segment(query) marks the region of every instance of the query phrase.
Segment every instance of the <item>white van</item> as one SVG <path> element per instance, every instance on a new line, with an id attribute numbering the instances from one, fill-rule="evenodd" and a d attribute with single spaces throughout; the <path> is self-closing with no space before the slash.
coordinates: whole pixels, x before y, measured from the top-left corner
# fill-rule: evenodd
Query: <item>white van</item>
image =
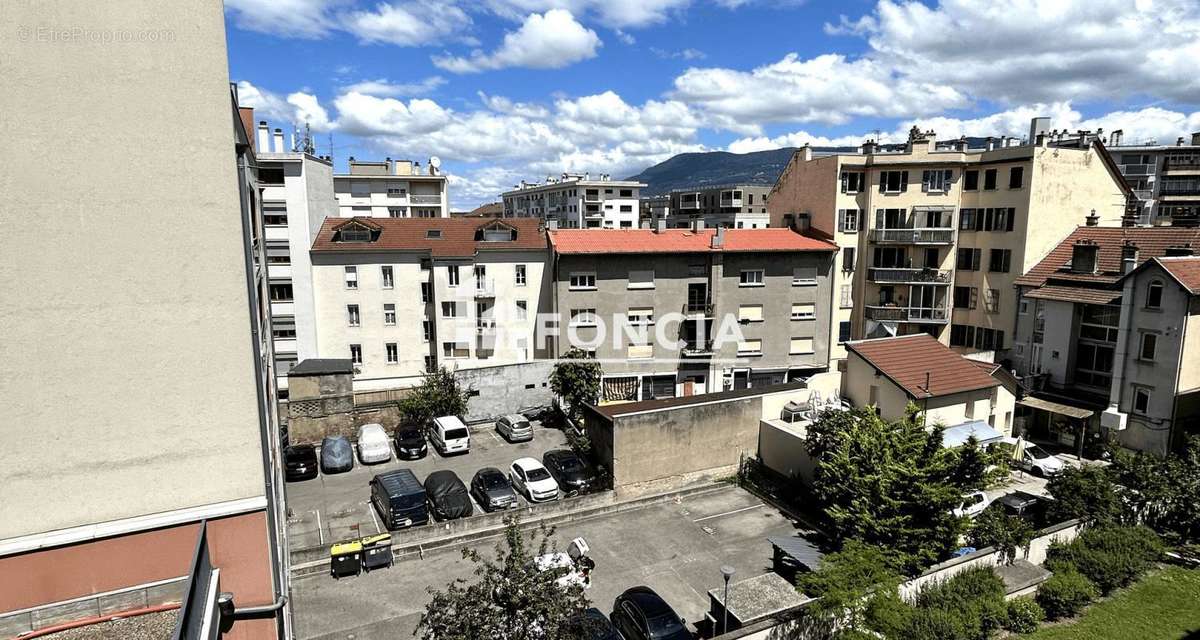
<path id="1" fill-rule="evenodd" d="M 452 453 L 468 453 L 470 445 L 470 435 L 469 430 L 463 422 L 456 416 L 443 416 L 434 419 L 430 435 L 430 440 L 443 456 Z"/>

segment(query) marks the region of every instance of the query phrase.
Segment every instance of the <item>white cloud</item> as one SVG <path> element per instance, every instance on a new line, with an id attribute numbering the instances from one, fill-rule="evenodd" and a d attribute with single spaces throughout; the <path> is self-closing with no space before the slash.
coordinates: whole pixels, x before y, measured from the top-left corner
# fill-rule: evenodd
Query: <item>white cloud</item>
<path id="1" fill-rule="evenodd" d="M 225 0 L 225 8 L 231 15 L 236 26 L 241 29 L 271 34 L 284 37 L 313 39 L 326 36 L 334 26 L 333 10 L 340 2 L 336 0 Z"/>
<path id="2" fill-rule="evenodd" d="M 301 92 L 295 92 L 287 96 L 287 103 L 293 107 L 293 112 L 296 123 L 306 123 L 314 130 L 320 132 L 328 131 L 333 127 L 327 112 L 320 104 L 315 95 Z"/>
<path id="3" fill-rule="evenodd" d="M 681 59 L 689 61 L 694 60 L 700 60 L 708 57 L 704 52 L 693 48 L 687 48 L 675 51 L 667 50 L 651 46 L 650 51 L 656 56 L 663 59 Z"/>
<path id="4" fill-rule="evenodd" d="M 431 76 L 415 82 L 405 83 L 395 83 L 384 79 L 366 80 L 342 87 L 342 92 L 353 92 L 382 97 L 408 97 L 428 95 L 433 92 L 439 87 L 446 84 L 446 80 L 440 76 Z"/>
<path id="5" fill-rule="evenodd" d="M 465 11 L 450 1 L 422 0 L 408 0 L 403 2 L 380 3 L 371 11 L 353 11 L 343 16 L 343 27 L 366 43 L 383 43 L 401 46 L 418 46 L 434 44 L 461 33 L 471 25 L 472 21 Z"/>
<path id="6" fill-rule="evenodd" d="M 619 40 L 623 43 L 627 45 L 632 45 L 636 44 L 636 38 L 632 35 L 619 29 L 615 29 L 615 34 Z"/>
<path id="7" fill-rule="evenodd" d="M 477 93 L 485 106 L 495 112 L 511 115 L 515 115 L 538 119 L 544 118 L 549 115 L 549 111 L 545 106 L 535 103 L 515 102 L 506 97 L 490 95 L 481 91 Z"/>
<path id="8" fill-rule="evenodd" d="M 485 0 L 484 6 L 498 15 L 514 20 L 522 19 L 531 12 L 541 12 L 553 9 L 564 9 L 577 16 L 593 19 L 616 29 L 635 28 L 664 23 L 670 18 L 679 14 L 691 4 L 693 0 Z"/>
<path id="9" fill-rule="evenodd" d="M 545 69 L 561 68 L 596 56 L 596 49 L 603 44 L 595 32 L 582 26 L 569 11 L 553 8 L 543 14 L 530 14 L 519 29 L 505 34 L 502 44 L 492 53 L 486 54 L 481 51 L 474 51 L 470 57 L 434 56 L 433 63 L 438 67 L 454 73 L 472 73 L 510 67 L 523 67 Z"/>

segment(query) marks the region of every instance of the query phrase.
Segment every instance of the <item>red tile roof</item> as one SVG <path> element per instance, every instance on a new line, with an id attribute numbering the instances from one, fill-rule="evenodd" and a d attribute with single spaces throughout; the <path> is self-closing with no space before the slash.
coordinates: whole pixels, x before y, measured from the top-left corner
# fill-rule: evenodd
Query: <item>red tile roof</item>
<path id="1" fill-rule="evenodd" d="M 725 229 L 723 247 L 714 250 L 711 245 L 716 229 L 695 231 L 686 229 L 668 229 L 661 231 L 646 229 L 579 229 L 548 231 L 551 244 L 559 254 L 665 253 L 756 252 L 836 251 L 838 247 L 827 242 L 802 235 L 786 228 L 762 229 Z"/>
<path id="2" fill-rule="evenodd" d="M 917 334 L 908 336 L 846 343 L 847 348 L 865 360 L 915 399 L 940 396 L 998 386 L 999 382 L 980 365 L 956 353 L 927 334 Z M 926 390 L 926 374 L 929 380 Z"/>
<path id="3" fill-rule="evenodd" d="M 470 218 L 330 218 L 325 219 L 312 247 L 313 252 L 364 252 L 387 251 L 426 252 L 435 257 L 469 257 L 482 250 L 547 250 L 546 236 L 539 219 L 517 218 L 500 221 L 492 219 Z M 352 223 L 359 224 L 378 232 L 373 242 L 340 242 L 336 240 L 336 231 Z M 512 241 L 484 241 L 476 239 L 479 229 L 497 224 L 506 225 L 516 230 L 516 239 Z M 441 238 L 427 237 L 428 230 L 440 230 Z"/>
<path id="4" fill-rule="evenodd" d="M 1200 228 L 1160 227 L 1079 227 L 1025 274 L 1015 280 L 1016 285 L 1038 287 L 1046 284 L 1047 279 L 1112 283 L 1120 279 L 1122 267 L 1121 262 L 1122 247 L 1127 241 L 1137 246 L 1139 264 L 1149 259 L 1164 256 L 1169 247 L 1190 246 L 1200 251 Z M 1063 268 L 1071 261 L 1074 245 L 1082 241 L 1091 241 L 1099 246 L 1097 275 L 1073 274 Z"/>
<path id="5" fill-rule="evenodd" d="M 1076 303 L 1089 304 L 1110 304 L 1121 296 L 1121 290 L 1096 288 L 1081 286 L 1045 285 L 1028 292 L 1023 297 L 1054 300 Z"/>
<path id="6" fill-rule="evenodd" d="M 1194 295 L 1200 293 L 1200 257 L 1163 257 L 1155 260 L 1161 266 L 1189 292 Z"/>

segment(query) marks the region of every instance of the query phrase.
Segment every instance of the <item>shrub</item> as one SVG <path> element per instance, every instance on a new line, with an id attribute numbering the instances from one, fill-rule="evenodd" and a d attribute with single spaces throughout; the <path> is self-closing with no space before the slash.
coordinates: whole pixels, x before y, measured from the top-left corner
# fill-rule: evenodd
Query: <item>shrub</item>
<path id="1" fill-rule="evenodd" d="M 919 613 L 912 616 L 906 633 L 894 635 L 895 637 L 935 637 L 951 640 L 982 640 L 988 638 L 992 632 L 1002 627 L 1007 617 L 1004 584 L 990 567 L 978 567 L 960 572 L 943 583 L 924 589 L 917 595 L 915 604 Z M 936 633 L 930 636 L 925 633 Z"/>
<path id="2" fill-rule="evenodd" d="M 966 626 L 966 618 L 962 613 L 940 609 L 916 609 L 907 630 L 901 637 L 907 640 L 961 640 L 974 637 Z"/>
<path id="3" fill-rule="evenodd" d="M 1031 598 L 1017 598 L 1008 602 L 1007 609 L 1007 623 L 1004 627 L 1013 633 L 1024 634 L 1031 633 L 1037 630 L 1038 626 L 1045 618 L 1045 611 Z"/>
<path id="4" fill-rule="evenodd" d="M 1093 583 L 1080 573 L 1069 569 L 1054 574 L 1040 586 L 1036 595 L 1036 602 L 1043 610 L 1047 618 L 1051 620 L 1074 616 L 1099 596 L 1099 591 Z"/>
<path id="5" fill-rule="evenodd" d="M 1024 552 L 1028 547 L 1034 535 L 1033 527 L 1024 519 L 1006 514 L 999 504 L 988 506 L 974 522 L 967 538 L 970 545 L 977 548 L 994 547 L 1001 556 L 1005 564 L 1012 564 L 1020 551 Z"/>
<path id="6" fill-rule="evenodd" d="M 1048 555 L 1047 567 L 1053 571 L 1074 570 L 1088 578 L 1104 595 L 1117 588 L 1128 585 L 1148 569 L 1162 553 L 1162 546 L 1154 532 L 1144 527 L 1106 527 L 1088 529 L 1068 545 L 1053 545 Z"/>

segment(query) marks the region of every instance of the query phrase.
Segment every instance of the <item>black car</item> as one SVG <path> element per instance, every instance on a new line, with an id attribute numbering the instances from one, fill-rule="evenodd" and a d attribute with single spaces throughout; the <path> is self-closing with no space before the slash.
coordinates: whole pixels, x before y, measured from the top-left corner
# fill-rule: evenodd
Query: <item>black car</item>
<path id="1" fill-rule="evenodd" d="M 289 481 L 309 480 L 318 476 L 318 460 L 315 446 L 308 444 L 289 445 L 284 451 L 285 479 Z"/>
<path id="2" fill-rule="evenodd" d="M 589 608 L 568 620 L 568 629 L 572 632 L 570 637 L 592 640 L 624 640 L 616 628 L 602 612 L 595 608 Z"/>
<path id="3" fill-rule="evenodd" d="M 596 488 L 597 476 L 586 464 L 579 455 L 570 450 L 561 449 L 548 451 L 543 456 L 542 463 L 554 478 L 563 492 L 569 495 L 585 493 Z"/>
<path id="4" fill-rule="evenodd" d="M 1048 505 L 1047 499 L 1024 491 L 1017 490 L 1004 495 L 995 500 L 993 504 L 999 504 L 1007 514 L 1021 517 L 1036 522 L 1041 522 L 1045 515 Z"/>
<path id="5" fill-rule="evenodd" d="M 413 460 L 422 458 L 427 454 L 428 448 L 424 433 L 419 427 L 411 426 L 397 428 L 394 437 L 397 458 Z"/>
<path id="6" fill-rule="evenodd" d="M 353 469 L 354 463 L 354 455 L 353 448 L 348 439 L 343 436 L 327 436 L 322 440 L 321 453 L 321 471 L 327 474 L 347 472 Z"/>
<path id="7" fill-rule="evenodd" d="M 478 471 L 473 478 L 469 492 L 474 496 L 479 505 L 488 512 L 510 508 L 516 505 L 516 495 L 507 476 L 497 468 L 487 467 Z"/>
<path id="8" fill-rule="evenodd" d="M 424 486 L 431 509 L 435 517 L 440 520 L 447 520 L 467 517 L 473 514 L 473 505 L 467 488 L 452 470 L 440 470 L 432 473 L 425 479 Z"/>
<path id="9" fill-rule="evenodd" d="M 626 640 L 692 640 L 692 635 L 687 629 L 684 622 L 666 602 L 648 586 L 639 586 L 627 590 L 616 598 L 610 620 Z"/>

